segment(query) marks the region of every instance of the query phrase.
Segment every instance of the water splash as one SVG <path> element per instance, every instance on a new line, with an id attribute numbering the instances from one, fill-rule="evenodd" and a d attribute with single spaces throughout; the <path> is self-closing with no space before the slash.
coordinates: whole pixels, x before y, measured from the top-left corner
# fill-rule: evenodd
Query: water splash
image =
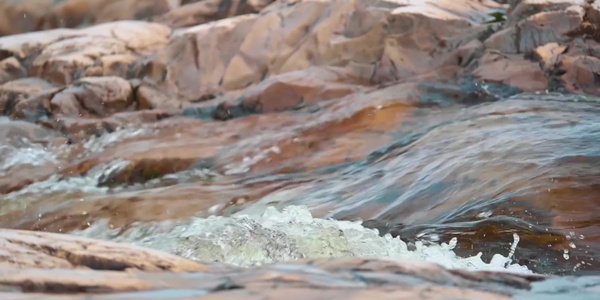
<path id="1" fill-rule="evenodd" d="M 23 140 L 23 142 L 27 145 L 23 147 L 13 147 L 4 145 L 0 145 L 0 175 L 6 174 L 8 170 L 14 167 L 27 165 L 34 166 L 42 166 L 48 164 L 58 163 L 56 156 L 52 151 L 49 151 L 46 147 Z"/>
<path id="2" fill-rule="evenodd" d="M 489 263 L 481 261 L 481 255 L 465 258 L 458 257 L 452 250 L 459 242 L 454 238 L 448 243 L 437 244 L 424 242 L 408 244 L 398 238 L 394 238 L 389 235 L 380 237 L 377 230 L 364 228 L 360 222 L 339 221 L 330 219 L 313 218 L 307 208 L 299 206 L 289 206 L 281 211 L 269 206 L 264 213 L 257 215 L 235 215 L 231 217 L 212 216 L 207 218 L 196 218 L 188 222 L 168 223 L 138 224 L 120 236 L 117 229 L 111 230 L 106 222 L 97 222 L 87 229 L 72 234 L 136 244 L 168 252 L 199 261 L 216 261 L 241 266 L 250 266 L 281 261 L 290 261 L 308 258 L 339 257 L 353 256 L 435 262 L 448 268 L 474 270 L 503 271 L 519 273 L 533 273 L 526 267 L 513 263 L 510 254 L 506 256 L 497 253 Z M 513 254 L 517 243 L 510 249 Z"/>
<path id="3" fill-rule="evenodd" d="M 121 142 L 129 138 L 133 138 L 152 133 L 151 130 L 144 128 L 138 128 L 133 126 L 129 127 L 120 128 L 113 132 L 104 134 L 97 137 L 96 136 L 92 136 L 86 140 L 83 144 L 84 149 L 86 150 L 86 154 L 89 155 L 95 153 L 99 153 L 103 151 L 107 148 L 119 142 Z"/>

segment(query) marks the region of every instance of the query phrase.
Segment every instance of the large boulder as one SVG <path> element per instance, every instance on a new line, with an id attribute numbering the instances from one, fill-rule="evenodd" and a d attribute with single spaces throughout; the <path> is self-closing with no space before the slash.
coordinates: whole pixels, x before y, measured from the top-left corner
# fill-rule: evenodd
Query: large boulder
<path id="1" fill-rule="evenodd" d="M 26 63 L 27 75 L 39 77 L 61 84 L 71 84 L 74 80 L 87 76 L 126 76 L 129 65 L 139 57 L 149 54 L 164 47 L 167 43 L 171 30 L 167 27 L 159 24 L 134 21 L 124 21 L 120 22 L 109 23 L 78 30 L 61 29 L 10 36 L 0 38 L 0 55 L 7 58 L 13 57 Z"/>
<path id="2" fill-rule="evenodd" d="M 188 100 L 192 100 L 229 91 L 239 90 L 258 83 L 268 77 L 316 66 L 334 66 L 347 69 L 353 76 L 376 83 L 394 81 L 429 72 L 446 64 L 457 48 L 477 38 L 487 30 L 488 13 L 498 8 L 500 4 L 490 1 L 408 1 L 404 3 L 356 0 L 350 1 L 310 1 L 295 2 L 292 6 L 284 2 L 273 4 L 262 11 L 260 15 L 247 15 L 223 20 L 186 29 L 173 36 L 168 46 L 138 66 L 139 73 L 159 83 L 167 90 Z"/>

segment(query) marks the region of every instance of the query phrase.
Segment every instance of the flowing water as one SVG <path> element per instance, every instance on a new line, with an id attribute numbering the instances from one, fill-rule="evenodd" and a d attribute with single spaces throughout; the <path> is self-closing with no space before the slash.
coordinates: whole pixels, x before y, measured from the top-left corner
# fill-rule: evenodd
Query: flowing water
<path id="1" fill-rule="evenodd" d="M 0 137 L 0 185 L 5 191 L 0 197 L 0 226 L 61 232 L 140 244 L 202 261 L 216 261 L 245 266 L 315 257 L 368 256 L 431 261 L 453 268 L 551 274 L 593 274 L 600 269 L 600 98 L 555 94 L 521 94 L 492 92 L 493 86 L 477 86 L 477 93 L 464 93 L 465 87 L 400 84 L 288 111 L 242 115 L 227 121 L 207 120 L 203 114 L 187 113 L 152 124 L 136 124 L 78 142 L 65 142 L 51 133 L 12 132 Z M 0 126 L 17 122 L 5 119 Z"/>

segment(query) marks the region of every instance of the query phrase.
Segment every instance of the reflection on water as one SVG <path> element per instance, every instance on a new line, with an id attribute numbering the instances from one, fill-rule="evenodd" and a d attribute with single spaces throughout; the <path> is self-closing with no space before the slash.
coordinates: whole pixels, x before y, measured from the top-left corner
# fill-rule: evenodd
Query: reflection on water
<path id="1" fill-rule="evenodd" d="M 500 100 L 490 96 L 487 102 L 474 104 L 473 95 L 445 86 L 417 86 L 410 90 L 404 85 L 349 96 L 295 111 L 253 115 L 222 122 L 171 118 L 128 136 L 114 133 L 87 143 L 76 151 L 79 158 L 63 162 L 64 168 L 89 170 L 50 177 L 3 196 L 5 201 L 20 202 L 19 209 L 4 204 L 2 226 L 58 231 L 83 229 L 106 218 L 113 228 L 135 228 L 134 222 L 156 221 L 214 214 L 229 216 L 236 213 L 261 214 L 269 205 L 280 209 L 292 205 L 306 205 L 315 217 L 345 220 L 369 220 L 363 224 L 408 241 L 448 241 L 455 236 L 459 242 L 454 251 L 465 258 L 483 252 L 482 259 L 487 262 L 496 254 L 509 254 L 515 232 L 521 239 L 514 260 L 537 272 L 563 274 L 599 271 L 600 231 L 600 103 L 596 98 L 578 96 L 521 94 Z M 117 166 L 100 180 L 94 175 L 99 168 L 121 159 L 144 167 Z M 178 167 L 159 164 L 171 157 L 184 157 L 195 162 Z M 86 189 L 112 178 L 124 179 L 100 191 Z M 64 188 L 54 182 L 45 189 L 34 188 L 52 180 L 63 183 Z M 195 169 L 202 174 L 190 177 L 188 169 Z M 96 178 L 87 183 L 72 178 Z M 177 121 L 197 126 L 177 126 Z M 136 183 L 118 187 L 119 182 Z M 110 145 L 100 144 L 101 140 L 110 141 Z M 97 232 L 98 237 L 112 238 Z M 283 253 L 277 259 L 287 258 Z"/>

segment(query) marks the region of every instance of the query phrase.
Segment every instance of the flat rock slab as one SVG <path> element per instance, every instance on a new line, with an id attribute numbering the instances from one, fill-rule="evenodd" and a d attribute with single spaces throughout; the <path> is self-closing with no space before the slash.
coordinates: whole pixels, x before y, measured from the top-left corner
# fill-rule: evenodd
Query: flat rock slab
<path id="1" fill-rule="evenodd" d="M 136 299 L 196 299 L 200 297 L 219 299 L 280 299 L 284 297 L 291 299 L 364 299 L 375 297 L 383 299 L 509 299 L 510 295 L 529 288 L 533 282 L 544 280 L 542 276 L 524 276 L 505 273 L 456 271 L 445 269 L 436 264 L 354 258 L 322 259 L 279 264 L 253 268 L 209 268 L 200 264 L 159 252 L 138 247 L 58 234 L 12 230 L 0 230 L 0 299 L 128 299 L 132 297 Z"/>
<path id="2" fill-rule="evenodd" d="M 151 271 L 188 272 L 208 271 L 207 267 L 203 265 L 181 258 L 160 252 L 128 245 L 49 233 L 0 229 L 0 265 L 4 269 L 19 269 L 23 268 L 50 269 L 56 268 L 67 269 L 81 269 L 123 271 L 132 270 Z"/>
<path id="3" fill-rule="evenodd" d="M 446 269 L 432 263 L 360 258 L 338 258 L 309 260 L 291 263 L 284 263 L 252 268 L 215 267 L 210 269 L 196 267 L 199 272 L 189 273 L 132 271 L 128 272 L 113 271 L 108 268 L 94 270 L 88 266 L 73 263 L 82 269 L 53 268 L 16 264 L 6 261 L 0 264 L 0 299 L 106 299 L 295 299 L 496 299 L 528 299 L 536 295 L 547 297 L 548 286 L 561 286 L 574 295 L 593 297 L 599 294 L 594 289 L 600 278 L 551 278 L 535 275 L 523 275 L 495 272 L 472 272 Z M 118 254 L 133 249 L 141 252 L 148 261 L 156 261 L 159 257 L 172 262 L 168 255 L 133 247 L 53 234 L 3 230 L 0 234 L 5 243 L 25 243 L 30 255 L 37 252 L 47 256 L 48 248 L 36 248 L 32 245 L 45 245 L 50 241 L 55 241 L 59 248 L 88 246 L 85 250 L 91 256 L 115 256 L 114 261 L 120 260 Z M 567 296 L 564 291 L 555 291 L 550 294 L 562 293 Z M 193 270 L 194 267 L 181 267 L 181 269 Z M 3 246 L 6 252 L 15 250 Z"/>

